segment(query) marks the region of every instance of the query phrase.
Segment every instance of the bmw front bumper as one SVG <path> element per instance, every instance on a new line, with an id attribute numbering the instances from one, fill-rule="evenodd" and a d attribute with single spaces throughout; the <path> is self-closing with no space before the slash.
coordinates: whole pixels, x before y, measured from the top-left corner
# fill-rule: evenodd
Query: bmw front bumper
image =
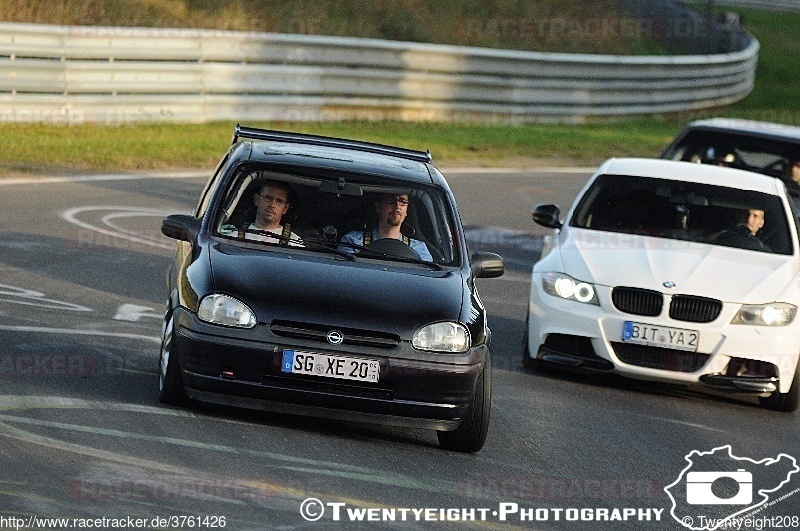
<path id="1" fill-rule="evenodd" d="M 743 393 L 768 394 L 773 391 L 788 392 L 797 367 L 800 339 L 795 326 L 771 327 L 730 324 L 739 308 L 739 304 L 724 304 L 720 317 L 709 323 L 684 322 L 670 318 L 665 312 L 655 317 L 627 314 L 616 309 L 611 300 L 611 288 L 595 285 L 599 306 L 563 299 L 546 293 L 542 287 L 541 273 L 534 273 L 532 279 L 527 336 L 527 348 L 532 357 L 551 363 L 596 370 L 612 370 L 620 375 L 640 379 L 682 384 L 702 383 L 715 389 Z M 630 344 L 623 339 L 626 322 L 696 331 L 699 335 L 696 351 Z"/>

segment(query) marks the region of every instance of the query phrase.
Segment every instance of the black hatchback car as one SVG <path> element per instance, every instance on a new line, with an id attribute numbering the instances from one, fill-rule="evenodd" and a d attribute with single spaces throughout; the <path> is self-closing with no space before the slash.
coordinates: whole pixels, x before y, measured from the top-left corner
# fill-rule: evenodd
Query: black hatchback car
<path id="1" fill-rule="evenodd" d="M 430 153 L 364 142 L 236 126 L 232 146 L 203 191 L 193 215 L 175 214 L 164 219 L 161 232 L 177 241 L 175 259 L 167 274 L 168 300 L 160 358 L 160 401 L 177 405 L 192 400 L 288 413 L 434 429 L 443 448 L 466 452 L 480 451 L 487 435 L 491 398 L 491 334 L 474 279 L 502 276 L 505 264 L 497 254 L 477 252 L 470 256 L 454 198 L 442 174 L 431 163 Z"/>
<path id="2" fill-rule="evenodd" d="M 773 123 L 739 119 L 713 118 L 704 120 L 698 120 L 687 124 L 661 153 L 658 157 L 666 159 L 712 164 L 746 170 L 780 178 L 795 188 L 798 184 L 793 177 L 794 165 L 800 162 L 800 127 Z"/>

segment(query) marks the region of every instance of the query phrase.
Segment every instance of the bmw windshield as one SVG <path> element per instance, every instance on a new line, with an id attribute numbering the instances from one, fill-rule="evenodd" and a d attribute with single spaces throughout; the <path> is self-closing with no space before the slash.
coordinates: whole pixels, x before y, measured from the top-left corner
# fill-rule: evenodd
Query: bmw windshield
<path id="1" fill-rule="evenodd" d="M 570 224 L 579 228 L 706 243 L 779 254 L 790 255 L 793 251 L 786 210 L 779 196 L 753 191 L 691 182 L 620 175 L 603 175 L 597 178 L 578 206 Z M 760 219 L 751 221 L 751 215 Z"/>

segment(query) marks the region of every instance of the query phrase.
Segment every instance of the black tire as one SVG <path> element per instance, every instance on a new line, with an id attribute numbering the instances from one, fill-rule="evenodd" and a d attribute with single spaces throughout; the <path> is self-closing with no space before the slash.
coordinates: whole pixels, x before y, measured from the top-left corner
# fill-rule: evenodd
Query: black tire
<path id="1" fill-rule="evenodd" d="M 158 399 L 163 403 L 174 405 L 184 405 L 188 402 L 188 398 L 185 392 L 179 364 L 178 357 L 174 351 L 174 341 L 173 337 L 174 327 L 174 323 L 172 314 L 170 311 L 165 317 L 164 327 L 160 352 L 159 365 L 159 392 Z"/>
<path id="2" fill-rule="evenodd" d="M 480 451 L 484 445 L 488 432 L 491 404 L 491 355 L 487 353 L 486 362 L 477 381 L 475 392 L 471 402 L 459 427 L 453 431 L 437 431 L 437 437 L 441 447 L 447 450 L 468 453 Z"/>
<path id="3" fill-rule="evenodd" d="M 522 364 L 524 369 L 529 370 L 534 370 L 541 369 L 541 365 L 538 359 L 533 358 L 530 356 L 529 345 L 529 338 L 527 330 L 526 331 L 523 338 L 522 359 Z"/>
<path id="4" fill-rule="evenodd" d="M 767 409 L 783 412 L 795 412 L 800 406 L 800 361 L 795 372 L 791 387 L 787 393 L 781 393 L 778 391 L 773 392 L 770 396 L 759 399 L 761 406 Z"/>

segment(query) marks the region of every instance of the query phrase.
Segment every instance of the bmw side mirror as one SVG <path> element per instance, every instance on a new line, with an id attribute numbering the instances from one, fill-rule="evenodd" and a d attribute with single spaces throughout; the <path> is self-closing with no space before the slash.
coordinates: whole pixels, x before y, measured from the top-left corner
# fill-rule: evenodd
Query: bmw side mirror
<path id="1" fill-rule="evenodd" d="M 563 225 L 559 218 L 560 216 L 560 210 L 558 206 L 550 204 L 546 204 L 544 205 L 537 205 L 533 211 L 532 216 L 534 222 L 548 228 L 560 229 Z"/>
<path id="2" fill-rule="evenodd" d="M 161 232 L 166 236 L 180 241 L 193 242 L 196 238 L 201 226 L 201 220 L 191 215 L 181 214 L 174 214 L 168 216 L 162 221 Z"/>
<path id="3" fill-rule="evenodd" d="M 471 257 L 471 262 L 472 274 L 474 278 L 495 278 L 504 275 L 505 266 L 502 257 L 494 253 L 484 252 L 474 252 Z"/>

